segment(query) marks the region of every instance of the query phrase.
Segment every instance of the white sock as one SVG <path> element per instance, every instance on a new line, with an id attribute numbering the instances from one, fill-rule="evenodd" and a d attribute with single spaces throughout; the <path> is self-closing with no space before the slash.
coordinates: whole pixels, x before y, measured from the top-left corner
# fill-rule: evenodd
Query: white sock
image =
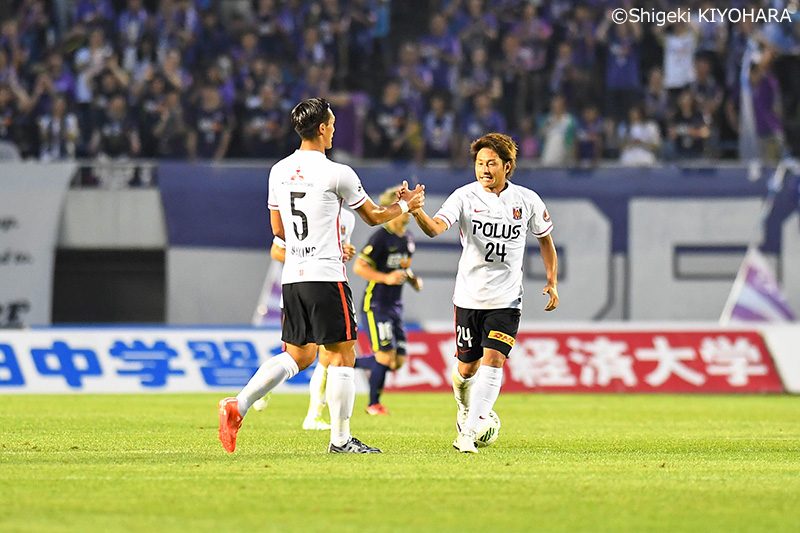
<path id="1" fill-rule="evenodd" d="M 259 399 L 285 381 L 296 375 L 299 371 L 297 364 L 291 356 L 285 352 L 282 353 L 265 361 L 246 385 L 237 396 L 239 413 L 243 418 L 247 411 L 254 402 Z"/>
<path id="2" fill-rule="evenodd" d="M 354 367 L 331 366 L 328 367 L 326 395 L 331 421 L 331 443 L 337 446 L 341 446 L 350 440 L 350 419 L 352 415 L 355 397 Z"/>
<path id="3" fill-rule="evenodd" d="M 470 391 L 471 387 L 474 382 L 474 376 L 470 378 L 465 378 L 460 374 L 457 363 L 453 368 L 452 377 L 451 375 L 454 395 L 458 408 L 459 412 L 465 412 L 470 407 Z"/>
<path id="4" fill-rule="evenodd" d="M 478 371 L 474 385 L 472 388 L 470 398 L 470 407 L 468 417 L 462 432 L 465 433 L 476 432 L 480 419 L 486 417 L 492 409 L 499 395 L 503 378 L 503 369 L 499 368 L 482 365 Z"/>
<path id="5" fill-rule="evenodd" d="M 326 395 L 327 367 L 317 363 L 309 382 L 309 406 L 306 418 L 313 419 L 321 417 L 326 403 L 325 397 Z"/>

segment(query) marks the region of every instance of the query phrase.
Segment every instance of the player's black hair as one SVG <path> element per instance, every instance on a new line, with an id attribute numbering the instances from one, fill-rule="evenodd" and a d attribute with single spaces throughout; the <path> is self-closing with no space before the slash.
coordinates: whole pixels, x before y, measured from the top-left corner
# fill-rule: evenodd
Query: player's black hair
<path id="1" fill-rule="evenodd" d="M 510 136 L 500 133 L 493 132 L 485 135 L 473 141 L 470 147 L 470 151 L 473 163 L 475 162 L 478 152 L 484 148 L 488 148 L 496 152 L 504 164 L 510 162 L 511 166 L 506 178 L 510 178 L 514 171 L 516 166 L 516 158 L 518 149 L 516 143 Z"/>
<path id="2" fill-rule="evenodd" d="M 302 101 L 293 108 L 291 112 L 291 117 L 292 125 L 294 129 L 302 139 L 309 140 L 315 139 L 318 135 L 318 131 L 319 125 L 328 122 L 331 114 L 329 102 L 323 98 L 311 98 Z"/>

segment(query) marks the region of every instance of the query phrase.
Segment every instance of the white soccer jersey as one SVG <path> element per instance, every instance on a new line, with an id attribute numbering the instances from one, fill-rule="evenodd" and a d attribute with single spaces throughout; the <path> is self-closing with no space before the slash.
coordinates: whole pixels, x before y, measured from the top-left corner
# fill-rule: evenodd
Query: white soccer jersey
<path id="1" fill-rule="evenodd" d="M 552 231 L 553 225 L 544 203 L 534 191 L 508 181 L 508 187 L 499 195 L 488 192 L 476 181 L 458 189 L 451 194 L 434 217 L 443 220 L 449 227 L 458 223 L 463 250 L 459 262 L 453 302 L 458 307 L 469 309 L 521 308 L 523 289 L 522 283 L 523 275 L 522 268 L 527 232 L 538 238 L 544 237 Z"/>
<path id="2" fill-rule="evenodd" d="M 348 166 L 330 161 L 323 153 L 311 150 L 296 150 L 293 154 L 276 163 L 270 171 L 269 180 L 268 206 L 270 210 L 279 210 L 285 230 L 286 256 L 282 277 L 283 284 L 307 281 L 347 281 L 345 267 L 342 259 L 341 208 L 343 201 L 352 209 L 357 209 L 369 199 L 356 173 Z"/>

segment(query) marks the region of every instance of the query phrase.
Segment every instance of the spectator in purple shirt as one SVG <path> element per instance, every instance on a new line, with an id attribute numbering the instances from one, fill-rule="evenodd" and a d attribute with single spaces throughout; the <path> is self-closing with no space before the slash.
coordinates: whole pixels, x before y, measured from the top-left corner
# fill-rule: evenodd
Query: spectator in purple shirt
<path id="1" fill-rule="evenodd" d="M 291 46 L 287 32 L 280 17 L 276 0 L 258 0 L 255 16 L 256 31 L 258 36 L 259 44 L 259 48 L 269 56 L 275 58 L 284 56 L 287 52 L 291 51 Z"/>
<path id="2" fill-rule="evenodd" d="M 48 45 L 48 33 L 53 32 L 50 29 L 51 23 L 43 1 L 39 0 L 35 1 L 29 0 L 20 6 L 15 17 L 18 22 L 19 38 L 20 43 L 27 52 L 26 57 L 27 62 L 33 64 L 38 63 L 44 59 L 45 52 Z"/>
<path id="3" fill-rule="evenodd" d="M 162 117 L 162 110 L 166 93 L 168 86 L 166 80 L 161 76 L 154 76 L 154 78 L 148 83 L 144 93 L 139 101 L 138 110 L 138 122 L 141 127 L 141 132 L 142 156 L 150 158 L 156 156 L 158 152 L 159 140 L 154 131 L 155 126 L 159 123 Z"/>
<path id="4" fill-rule="evenodd" d="M 194 56 L 198 58 L 214 58 L 229 51 L 230 43 L 229 32 L 222 26 L 216 13 L 214 10 L 208 10 L 203 13 L 201 18 L 202 22 L 199 32 L 199 36 L 194 51 Z"/>
<path id="5" fill-rule="evenodd" d="M 523 8 L 520 21 L 509 30 L 519 39 L 526 61 L 526 96 L 525 111 L 537 115 L 545 109 L 547 96 L 547 59 L 553 28 L 543 17 L 539 16 L 538 8 L 530 3 L 526 3 Z"/>
<path id="6" fill-rule="evenodd" d="M 539 157 L 540 153 L 540 142 L 535 130 L 535 122 L 532 116 L 527 115 L 519 118 L 518 134 L 514 137 L 517 141 L 519 149 L 519 159 L 533 160 Z"/>
<path id="7" fill-rule="evenodd" d="M 421 116 L 424 103 L 432 87 L 433 77 L 431 70 L 420 61 L 418 48 L 415 43 L 407 42 L 401 46 L 399 54 L 399 63 L 392 73 L 394 78 L 399 82 L 401 90 L 401 98 L 411 107 L 411 111 L 417 116 Z"/>
<path id="8" fill-rule="evenodd" d="M 708 123 L 704 119 L 703 114 L 697 109 L 691 91 L 685 90 L 678 98 L 678 110 L 669 121 L 668 132 L 668 137 L 672 144 L 674 155 L 679 159 L 696 158 L 701 157 L 704 153 L 706 143 L 711 131 Z"/>
<path id="9" fill-rule="evenodd" d="M 578 121 L 576 131 L 576 140 L 577 160 L 580 166 L 595 166 L 599 160 L 603 152 L 603 122 L 596 106 L 588 106 L 581 112 L 581 117 Z"/>
<path id="10" fill-rule="evenodd" d="M 663 73 L 660 67 L 655 67 L 650 70 L 648 77 L 647 85 L 644 92 L 644 115 L 655 120 L 661 128 L 665 127 L 670 107 L 669 104 L 669 97 L 663 82 Z"/>
<path id="11" fill-rule="evenodd" d="M 116 28 L 117 33 L 118 45 L 121 50 L 122 59 L 121 63 L 126 70 L 131 71 L 136 63 L 138 44 L 142 38 L 148 27 L 149 14 L 142 4 L 142 0 L 127 0 L 127 9 L 122 11 L 117 19 Z"/>
<path id="12" fill-rule="evenodd" d="M 324 71 L 326 78 L 332 78 L 334 73 L 334 58 L 330 55 L 328 50 L 321 39 L 319 30 L 316 27 L 310 26 L 303 31 L 303 42 L 298 55 L 298 63 L 302 71 L 306 71 L 312 65 L 319 67 Z"/>
<path id="13" fill-rule="evenodd" d="M 463 112 L 469 111 L 474 98 L 477 94 L 488 94 L 492 100 L 498 100 L 502 95 L 502 82 L 491 67 L 486 49 L 480 47 L 472 48 L 469 63 L 464 65 L 460 75 L 458 97 Z"/>
<path id="14" fill-rule="evenodd" d="M 716 116 L 723 99 L 723 92 L 713 73 L 711 59 L 700 55 L 695 61 L 696 80 L 689 86 L 694 98 L 699 103 L 701 113 L 710 117 Z"/>
<path id="15" fill-rule="evenodd" d="M 245 146 L 245 152 L 248 157 L 261 158 L 279 158 L 286 154 L 283 142 L 289 129 L 284 110 L 280 108 L 280 103 L 273 87 L 265 83 L 260 90 L 260 100 L 258 106 L 247 109 L 242 130 L 242 139 Z"/>
<path id="16" fill-rule="evenodd" d="M 352 0 L 347 7 L 347 19 L 349 24 L 347 48 L 348 52 L 348 86 L 356 90 L 373 90 L 373 81 L 370 73 L 374 72 L 376 44 L 372 33 L 377 21 L 377 15 L 369 0 Z"/>
<path id="17" fill-rule="evenodd" d="M 78 122 L 76 116 L 68 110 L 67 98 L 61 94 L 57 94 L 52 101 L 52 109 L 38 119 L 39 140 L 39 158 L 43 161 L 74 159 L 76 154 L 76 149 L 79 138 Z"/>
<path id="18" fill-rule="evenodd" d="M 563 38 L 571 44 L 573 59 L 573 64 L 581 77 L 590 77 L 596 65 L 597 48 L 596 29 L 597 24 L 594 19 L 592 10 L 590 6 L 577 3 L 574 8 L 573 13 L 564 20 L 565 29 Z"/>
<path id="19" fill-rule="evenodd" d="M 501 132 L 506 130 L 506 122 L 504 118 L 493 106 L 491 97 L 487 94 L 483 93 L 479 93 L 473 99 L 473 112 L 469 114 L 464 123 L 463 132 L 465 136 L 464 143 L 468 146 L 471 141 L 479 137 L 487 132 Z M 466 153 L 467 149 L 462 151 Z"/>
<path id="20" fill-rule="evenodd" d="M 640 62 L 638 47 L 641 40 L 641 24 L 629 23 L 612 25 L 608 16 L 599 27 L 597 33 L 597 40 L 606 44 L 606 64 L 605 77 L 606 99 L 606 114 L 618 122 L 624 120 L 626 116 L 631 103 L 639 101 L 641 95 Z"/>
<path id="21" fill-rule="evenodd" d="M 457 134 L 455 114 L 448 108 L 446 96 L 438 93 L 431 95 L 429 109 L 423 119 L 423 136 L 425 144 L 425 156 L 430 159 L 452 159 L 456 147 Z"/>
<path id="22" fill-rule="evenodd" d="M 92 154 L 106 156 L 110 158 L 131 157 L 138 155 L 141 147 L 139 137 L 137 123 L 129 115 L 124 95 L 119 94 L 112 97 L 106 110 L 100 118 L 95 126 L 90 144 L 90 150 Z"/>
<path id="23" fill-rule="evenodd" d="M 780 89 L 777 79 L 772 71 L 772 52 L 766 49 L 762 54 L 761 59 L 757 64 L 752 65 L 750 73 L 750 81 L 756 129 L 759 140 L 761 156 L 766 161 L 773 163 L 777 162 L 783 154 L 784 144 L 783 129 L 781 119 L 782 113 Z"/>
<path id="24" fill-rule="evenodd" d="M 68 65 L 64 62 L 64 57 L 59 51 L 52 51 L 48 54 L 45 73 L 49 76 L 55 91 L 66 96 L 71 99 L 74 97 L 76 80 Z"/>
<path id="25" fill-rule="evenodd" d="M 456 35 L 449 33 L 445 16 L 440 13 L 434 13 L 430 20 L 429 34 L 422 37 L 420 45 L 420 55 L 424 63 L 432 74 L 432 89 L 451 91 L 455 89 L 455 78 L 457 74 L 457 67 L 462 58 L 461 44 Z"/>
<path id="26" fill-rule="evenodd" d="M 159 108 L 160 117 L 158 123 L 154 126 L 153 133 L 158 140 L 157 156 L 166 159 L 176 159 L 186 157 L 188 127 L 179 92 L 169 88 Z"/>
<path id="27" fill-rule="evenodd" d="M 54 51 L 49 54 L 47 62 L 44 66 L 44 70 L 36 77 L 31 96 L 31 104 L 35 109 L 36 114 L 40 115 L 51 110 L 53 106 L 53 100 L 57 95 L 62 94 L 71 100 L 74 94 L 74 77 L 70 74 L 68 69 L 64 64 L 63 59 L 60 53 Z"/>
<path id="28" fill-rule="evenodd" d="M 382 98 L 370 111 L 366 120 L 365 129 L 366 138 L 365 143 L 367 157 L 398 159 L 409 159 L 413 154 L 412 137 L 416 128 L 414 116 L 409 106 L 401 100 L 401 86 L 397 80 L 391 80 L 384 86 Z"/>
<path id="29" fill-rule="evenodd" d="M 499 35 L 498 21 L 495 15 L 484 0 L 465 0 L 465 8 L 456 15 L 453 29 L 457 32 L 463 48 L 468 55 L 473 48 L 480 47 L 488 49 L 493 49 Z"/>
<path id="30" fill-rule="evenodd" d="M 224 106 L 229 110 L 233 107 L 236 96 L 236 91 L 232 76 L 226 74 L 222 64 L 226 63 L 224 56 L 223 57 L 207 66 L 204 75 L 204 84 L 208 85 L 212 85 L 217 88 L 222 100 Z"/>
<path id="31" fill-rule="evenodd" d="M 201 88 L 200 102 L 189 121 L 188 150 L 189 157 L 194 158 L 221 160 L 226 156 L 230 143 L 233 127 L 233 121 L 231 113 L 225 108 L 218 90 L 214 85 L 206 85 Z"/>
<path id="32" fill-rule="evenodd" d="M 181 49 L 189 49 L 194 43 L 197 37 L 200 27 L 199 15 L 191 0 L 173 0 L 170 2 L 163 2 L 160 4 L 163 23 L 163 28 L 162 33 L 165 47 L 177 47 Z"/>

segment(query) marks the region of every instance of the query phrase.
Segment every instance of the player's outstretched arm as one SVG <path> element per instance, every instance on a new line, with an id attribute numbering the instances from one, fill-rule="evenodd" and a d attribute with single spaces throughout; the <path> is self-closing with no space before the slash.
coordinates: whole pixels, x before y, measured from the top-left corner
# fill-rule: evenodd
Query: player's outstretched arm
<path id="1" fill-rule="evenodd" d="M 551 234 L 538 239 L 540 248 L 541 256 L 545 267 L 547 282 L 543 290 L 543 294 L 549 295 L 549 300 L 544 311 L 551 311 L 557 308 L 559 304 L 559 298 L 557 290 L 557 273 L 558 269 L 557 254 Z"/>
<path id="2" fill-rule="evenodd" d="M 380 206 L 368 199 L 363 205 L 356 210 L 359 215 L 368 225 L 373 226 L 387 222 L 409 211 L 420 209 L 424 204 L 424 185 L 417 185 L 415 189 L 411 190 L 407 189 L 407 182 L 404 181 L 401 187 L 402 192 L 397 202 L 388 206 Z"/>
<path id="3" fill-rule="evenodd" d="M 405 270 L 394 270 L 388 273 L 381 272 L 372 267 L 368 262 L 360 258 L 357 258 L 353 268 L 356 274 L 366 280 L 388 285 L 402 285 L 406 280 L 407 275 Z"/>
<path id="4" fill-rule="evenodd" d="M 447 224 L 442 220 L 438 218 L 432 218 L 421 208 L 411 212 L 417 224 L 420 228 L 427 236 L 432 238 L 442 233 L 448 229 Z"/>

